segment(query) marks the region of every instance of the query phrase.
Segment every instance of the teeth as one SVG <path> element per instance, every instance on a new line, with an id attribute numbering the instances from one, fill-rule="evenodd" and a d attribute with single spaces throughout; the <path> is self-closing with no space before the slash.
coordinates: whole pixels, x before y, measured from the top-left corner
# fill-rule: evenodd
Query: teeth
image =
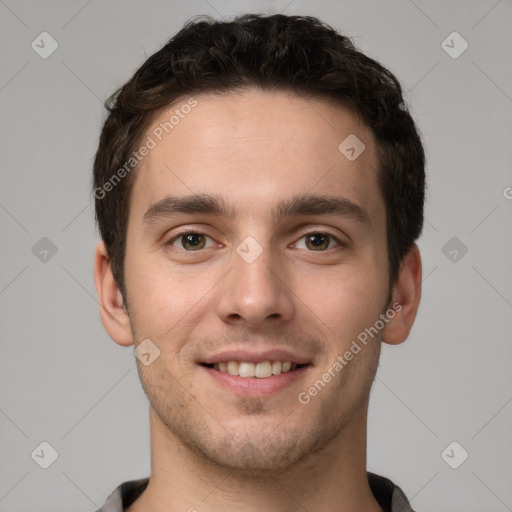
<path id="1" fill-rule="evenodd" d="M 232 375 L 237 376 L 240 374 L 238 372 L 239 368 L 239 363 L 235 361 L 229 361 L 227 367 L 227 372 Z"/>
<path id="2" fill-rule="evenodd" d="M 254 375 L 259 378 L 266 378 L 271 376 L 272 374 L 272 367 L 270 362 L 269 361 L 265 361 L 259 363 L 255 365 L 255 370 Z"/>
<path id="3" fill-rule="evenodd" d="M 228 373 L 235 376 L 246 377 L 267 378 L 276 375 L 294 370 L 298 366 L 296 363 L 276 361 L 263 361 L 256 364 L 250 362 L 238 361 L 230 361 L 226 362 L 214 363 L 214 369 L 221 371 L 223 373 Z"/>
<path id="4" fill-rule="evenodd" d="M 254 377 L 255 375 L 255 366 L 253 363 L 247 362 L 240 362 L 238 372 L 239 376 L 244 377 Z"/>
<path id="5" fill-rule="evenodd" d="M 282 363 L 279 361 L 274 361 L 272 364 L 272 374 L 275 375 L 279 375 L 282 371 Z"/>

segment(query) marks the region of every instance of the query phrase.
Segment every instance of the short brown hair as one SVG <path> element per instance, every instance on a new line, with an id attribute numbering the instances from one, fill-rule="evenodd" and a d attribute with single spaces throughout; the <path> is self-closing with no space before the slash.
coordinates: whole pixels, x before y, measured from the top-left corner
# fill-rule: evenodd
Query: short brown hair
<path id="1" fill-rule="evenodd" d="M 163 48 L 147 59 L 130 80 L 107 100 L 106 107 L 109 113 L 103 127 L 94 163 L 94 187 L 96 218 L 102 238 L 106 245 L 114 277 L 125 299 L 124 261 L 131 190 L 135 173 L 126 171 L 126 165 L 155 116 L 163 109 L 185 97 L 205 92 L 228 92 L 254 87 L 266 90 L 287 90 L 301 95 L 337 100 L 357 114 L 375 135 L 379 162 L 378 181 L 386 206 L 389 271 L 391 286 L 396 281 L 402 259 L 422 231 L 425 188 L 425 157 L 418 131 L 405 105 L 400 84 L 390 71 L 355 48 L 350 39 L 314 17 L 276 15 L 266 16 L 249 14 L 227 21 L 217 21 L 208 17 L 201 17 L 188 22 Z"/>

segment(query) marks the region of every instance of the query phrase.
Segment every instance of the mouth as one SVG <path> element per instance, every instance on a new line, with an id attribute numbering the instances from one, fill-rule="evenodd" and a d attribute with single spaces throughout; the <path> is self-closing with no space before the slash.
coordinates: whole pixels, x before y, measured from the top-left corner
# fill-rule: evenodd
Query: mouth
<path id="1" fill-rule="evenodd" d="M 221 361 L 214 363 L 200 363 L 203 366 L 219 372 L 237 377 L 248 378 L 267 379 L 282 374 L 296 371 L 304 367 L 309 366 L 309 363 L 301 364 L 290 361 L 268 360 L 256 362 L 244 361 L 231 360 L 227 361 Z"/>
<path id="2" fill-rule="evenodd" d="M 224 351 L 198 361 L 199 366 L 215 384 L 242 397 L 264 397 L 272 395 L 302 381 L 314 365 L 312 359 L 306 356 L 303 357 L 288 350 L 276 348 L 257 352 L 237 349 Z"/>
<path id="3" fill-rule="evenodd" d="M 198 365 L 205 373 L 212 382 L 240 396 L 247 397 L 265 397 L 283 390 L 302 380 L 314 365 L 313 358 L 305 354 L 300 354 L 285 347 L 277 347 L 257 350 L 243 349 L 237 347 L 232 349 L 226 349 L 215 354 L 205 355 L 197 361 Z"/>

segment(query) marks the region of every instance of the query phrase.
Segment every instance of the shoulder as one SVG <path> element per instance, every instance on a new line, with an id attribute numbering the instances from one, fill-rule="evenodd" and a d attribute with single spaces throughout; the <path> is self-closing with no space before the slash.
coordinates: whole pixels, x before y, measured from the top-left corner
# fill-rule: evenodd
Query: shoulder
<path id="1" fill-rule="evenodd" d="M 104 505 L 95 512 L 122 512 L 136 500 L 145 489 L 149 482 L 149 478 L 144 478 L 140 479 L 127 481 L 119 485 L 108 497 Z"/>
<path id="2" fill-rule="evenodd" d="M 407 498 L 402 490 L 389 479 L 373 473 L 368 472 L 368 481 L 373 494 L 383 509 L 387 512 L 414 512 Z"/>

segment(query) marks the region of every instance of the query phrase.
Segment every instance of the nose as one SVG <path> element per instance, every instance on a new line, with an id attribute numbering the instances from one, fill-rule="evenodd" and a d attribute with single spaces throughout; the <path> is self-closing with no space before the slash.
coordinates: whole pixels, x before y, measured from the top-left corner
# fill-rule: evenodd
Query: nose
<path id="1" fill-rule="evenodd" d="M 282 324 L 289 321 L 293 318 L 295 310 L 292 291 L 286 282 L 286 276 L 282 268 L 275 259 L 271 257 L 269 249 L 265 250 L 253 261 L 247 261 L 237 253 L 233 253 L 233 258 L 231 270 L 223 281 L 218 306 L 218 314 L 222 321 L 228 324 L 241 326 L 251 329 L 257 329 L 264 323 Z"/>

